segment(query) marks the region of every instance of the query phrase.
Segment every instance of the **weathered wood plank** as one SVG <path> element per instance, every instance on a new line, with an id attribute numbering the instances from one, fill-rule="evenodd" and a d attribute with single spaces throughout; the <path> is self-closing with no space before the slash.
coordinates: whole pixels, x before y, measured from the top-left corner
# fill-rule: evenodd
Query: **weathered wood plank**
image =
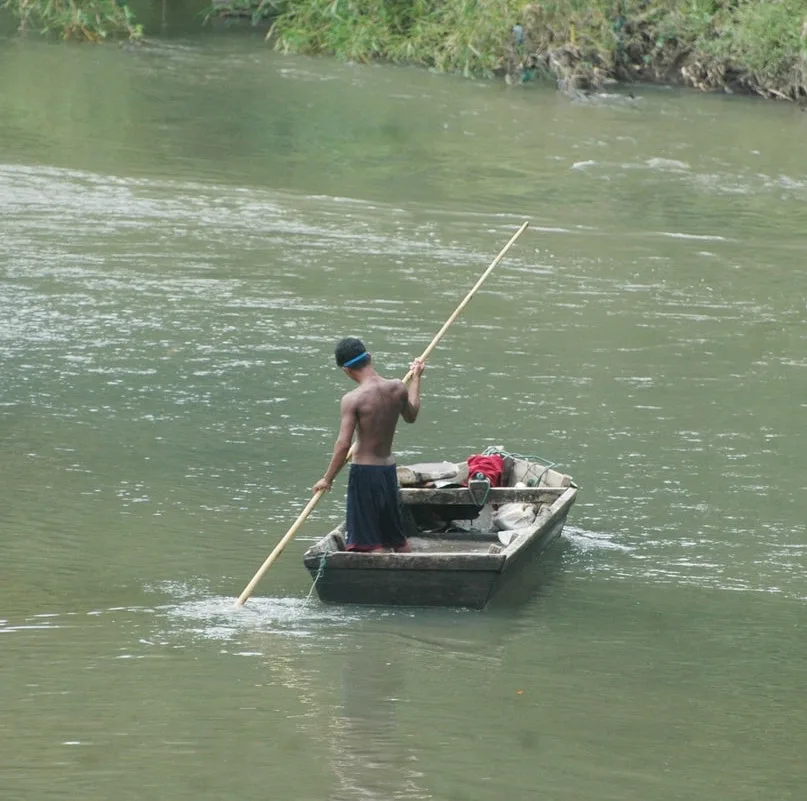
<path id="1" fill-rule="evenodd" d="M 577 492 L 576 488 L 569 487 L 565 489 L 564 494 L 551 505 L 542 507 L 532 527 L 526 531 L 524 535 L 518 536 L 505 548 L 503 552 L 507 558 L 506 568 L 521 557 L 533 550 L 536 542 L 549 541 L 560 534 L 569 509 L 574 501 Z M 562 521 L 560 525 L 556 526 L 558 520 Z M 542 551 L 543 545 L 537 549 Z"/>
<path id="2" fill-rule="evenodd" d="M 505 558 L 502 554 L 444 552 L 424 553 L 365 553 L 342 551 L 327 553 L 326 558 L 326 569 L 413 571 L 431 571 L 438 570 L 452 572 L 478 571 L 497 572 L 503 568 Z M 309 550 L 304 557 L 305 567 L 317 569 L 319 563 L 319 555 Z"/>
<path id="3" fill-rule="evenodd" d="M 401 487 L 399 491 L 401 501 L 405 504 L 464 505 L 474 505 L 483 497 L 483 493 L 476 492 L 472 494 L 468 487 L 442 489 L 420 488 L 407 488 Z M 498 504 L 513 502 L 533 503 L 552 502 L 566 491 L 567 487 L 528 487 L 524 488 L 506 487 L 497 488 L 491 487 L 485 499 L 485 503 Z"/>

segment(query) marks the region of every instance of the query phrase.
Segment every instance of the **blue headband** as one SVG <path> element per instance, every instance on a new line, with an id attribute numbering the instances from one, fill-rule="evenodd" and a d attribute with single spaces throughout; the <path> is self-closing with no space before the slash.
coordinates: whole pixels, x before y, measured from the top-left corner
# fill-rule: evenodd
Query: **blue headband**
<path id="1" fill-rule="evenodd" d="M 365 351 L 347 361 L 343 363 L 342 367 L 351 367 L 364 359 L 370 355 Z"/>

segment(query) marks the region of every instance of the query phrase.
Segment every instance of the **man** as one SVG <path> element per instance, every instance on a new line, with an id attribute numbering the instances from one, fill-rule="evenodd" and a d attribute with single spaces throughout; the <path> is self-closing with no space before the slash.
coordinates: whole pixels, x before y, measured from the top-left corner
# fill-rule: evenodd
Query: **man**
<path id="1" fill-rule="evenodd" d="M 401 380 L 384 379 L 372 366 L 372 358 L 358 338 L 349 337 L 340 341 L 335 349 L 336 364 L 360 386 L 343 396 L 341 403 L 341 422 L 330 463 L 324 475 L 312 488 L 316 492 L 331 489 L 333 479 L 344 464 L 355 432 L 358 436 L 348 479 L 346 526 L 347 530 L 346 550 L 366 552 L 409 551 L 399 506 L 396 466 L 392 446 L 398 418 L 402 417 L 408 423 L 414 423 L 420 410 L 420 380 L 426 364 L 418 358 L 411 365 L 412 378 L 408 390 Z"/>

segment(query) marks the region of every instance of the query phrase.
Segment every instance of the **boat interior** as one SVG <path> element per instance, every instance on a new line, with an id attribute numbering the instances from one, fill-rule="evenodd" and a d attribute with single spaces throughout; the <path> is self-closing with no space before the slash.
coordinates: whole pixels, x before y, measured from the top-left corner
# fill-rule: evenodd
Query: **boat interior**
<path id="1" fill-rule="evenodd" d="M 458 463 L 446 462 L 422 463 L 397 467 L 405 530 L 411 551 L 417 553 L 500 553 L 521 534 L 530 532 L 540 525 L 540 512 L 574 484 L 569 476 L 553 469 L 553 464 L 496 451 L 486 455 L 500 458 L 477 463 L 471 459 Z M 321 543 L 325 550 L 344 551 L 345 526 L 343 522 Z M 483 470 L 475 469 L 480 463 Z"/>

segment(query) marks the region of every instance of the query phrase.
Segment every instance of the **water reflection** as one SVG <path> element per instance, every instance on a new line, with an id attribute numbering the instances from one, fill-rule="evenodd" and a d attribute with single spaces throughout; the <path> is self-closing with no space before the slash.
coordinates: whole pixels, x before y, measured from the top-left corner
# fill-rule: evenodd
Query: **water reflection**
<path id="1" fill-rule="evenodd" d="M 428 688 L 434 666 L 454 666 L 462 673 L 485 677 L 485 685 L 502 669 L 507 641 L 528 625 L 525 619 L 505 613 L 485 615 L 470 611 L 357 607 L 327 607 L 314 600 L 256 597 L 241 609 L 234 609 L 232 598 L 212 596 L 199 597 L 199 587 L 163 586 L 177 597 L 176 603 L 156 607 L 160 628 L 150 639 L 172 647 L 204 647 L 204 643 L 216 643 L 220 653 L 259 662 L 261 678 L 253 694 L 257 710 L 268 706 L 298 710 L 285 713 L 288 721 L 310 744 L 309 752 L 322 754 L 318 766 L 326 768 L 330 788 L 326 797 L 335 801 L 352 801 L 357 798 L 384 799 L 421 799 L 434 797 L 421 763 L 425 746 L 412 731 L 444 705 L 438 687 Z"/>
<path id="2" fill-rule="evenodd" d="M 422 784 L 423 776 L 417 769 L 417 756 L 408 748 L 398 726 L 399 707 L 406 703 L 407 683 L 397 654 L 392 650 L 357 644 L 349 650 L 340 671 L 339 703 L 330 726 L 330 759 L 337 785 L 330 797 L 334 801 L 353 801 L 357 798 L 384 799 L 420 799 L 432 797 Z"/>

